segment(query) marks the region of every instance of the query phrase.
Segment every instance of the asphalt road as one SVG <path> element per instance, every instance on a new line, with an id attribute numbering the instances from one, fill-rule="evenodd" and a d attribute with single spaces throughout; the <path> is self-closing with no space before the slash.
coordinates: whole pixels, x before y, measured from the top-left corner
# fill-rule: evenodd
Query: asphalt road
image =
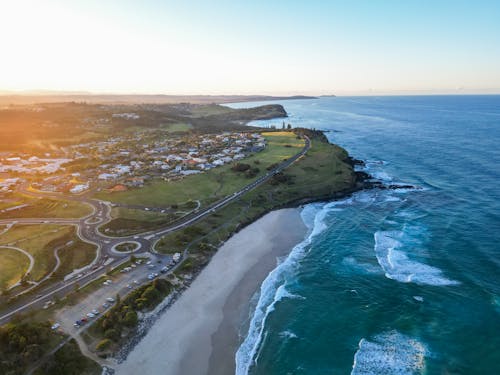
<path id="1" fill-rule="evenodd" d="M 116 267 L 130 259 L 130 253 L 120 253 L 112 250 L 115 246 L 123 242 L 134 241 L 140 245 L 133 253 L 150 252 L 153 257 L 165 262 L 170 260 L 170 256 L 157 254 L 152 251 L 154 243 L 164 235 L 187 227 L 238 199 L 246 193 L 254 189 L 285 169 L 305 154 L 310 148 L 310 139 L 304 136 L 305 146 L 299 153 L 281 163 L 275 168 L 240 190 L 202 209 L 187 215 L 174 224 L 164 228 L 131 236 L 121 237 L 109 237 L 98 231 L 99 227 L 111 220 L 111 203 L 89 198 L 84 195 L 67 195 L 59 193 L 38 193 L 31 191 L 24 187 L 24 193 L 37 197 L 49 197 L 70 200 L 88 204 L 93 208 L 93 212 L 87 216 L 79 219 L 41 218 L 29 218 L 7 219 L 0 220 L 0 224 L 67 224 L 76 225 L 78 229 L 78 236 L 83 240 L 97 245 L 98 249 L 96 258 L 86 271 L 82 271 L 82 277 L 65 282 L 63 281 L 38 289 L 37 296 L 29 300 L 23 300 L 10 306 L 6 309 L 0 312 L 0 325 L 8 322 L 13 315 L 33 309 L 41 308 L 46 302 L 52 300 L 56 297 L 61 298 L 75 289 L 77 283 L 80 287 L 106 274 L 107 267 Z"/>

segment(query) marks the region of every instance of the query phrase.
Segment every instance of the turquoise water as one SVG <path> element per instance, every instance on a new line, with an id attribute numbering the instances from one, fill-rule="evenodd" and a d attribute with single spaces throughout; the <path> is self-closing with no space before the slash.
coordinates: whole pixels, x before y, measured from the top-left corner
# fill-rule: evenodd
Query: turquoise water
<path id="1" fill-rule="evenodd" d="M 368 172 L 386 182 L 415 184 L 423 189 L 400 191 L 364 191 L 341 201 L 307 205 L 301 214 L 310 231 L 307 237 L 264 281 L 249 329 L 236 355 L 238 374 L 500 374 L 500 175 L 500 96 L 430 96 L 426 97 L 351 97 L 281 102 L 289 113 L 291 124 L 326 130 L 330 140 L 346 148 L 354 157 L 366 160 Z M 280 124 L 279 120 L 257 124 Z M 251 106 L 257 103 L 244 103 L 236 106 Z"/>

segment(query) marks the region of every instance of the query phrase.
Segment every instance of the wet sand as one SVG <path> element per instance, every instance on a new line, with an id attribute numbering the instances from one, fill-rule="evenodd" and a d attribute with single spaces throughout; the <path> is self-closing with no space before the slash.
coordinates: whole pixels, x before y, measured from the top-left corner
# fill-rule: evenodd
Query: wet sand
<path id="1" fill-rule="evenodd" d="M 210 262 L 173 306 L 162 315 L 139 344 L 131 352 L 126 361 L 116 367 L 116 374 L 211 374 L 216 375 L 235 374 L 235 354 L 239 344 L 238 330 L 248 318 L 250 298 L 258 291 L 263 280 L 277 264 L 277 258 L 285 255 L 306 236 L 306 228 L 301 219 L 299 209 L 282 209 L 268 214 L 245 228 L 230 239 L 219 249 Z"/>

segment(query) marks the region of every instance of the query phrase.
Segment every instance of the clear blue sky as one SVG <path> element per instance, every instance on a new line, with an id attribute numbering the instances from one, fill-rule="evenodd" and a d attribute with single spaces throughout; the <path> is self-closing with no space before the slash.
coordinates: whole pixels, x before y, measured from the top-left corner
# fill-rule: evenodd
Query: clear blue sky
<path id="1" fill-rule="evenodd" d="M 230 93 L 308 94 L 341 93 L 500 92 L 500 1 L 410 1 L 355 0 L 335 1 L 249 1 L 123 0 L 119 1 L 75 0 L 18 0 L 2 2 L 0 6 L 0 32 L 3 48 L 0 64 L 0 90 L 48 89 L 53 90 L 84 90 L 96 92 L 151 93 Z"/>

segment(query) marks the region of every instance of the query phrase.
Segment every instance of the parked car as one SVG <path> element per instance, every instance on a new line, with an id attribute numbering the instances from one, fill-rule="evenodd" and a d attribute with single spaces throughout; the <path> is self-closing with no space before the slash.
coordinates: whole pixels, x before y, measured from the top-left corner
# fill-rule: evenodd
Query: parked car
<path id="1" fill-rule="evenodd" d="M 115 302 L 114 298 L 110 297 L 106 298 L 106 302 L 107 301 L 112 303 Z"/>

